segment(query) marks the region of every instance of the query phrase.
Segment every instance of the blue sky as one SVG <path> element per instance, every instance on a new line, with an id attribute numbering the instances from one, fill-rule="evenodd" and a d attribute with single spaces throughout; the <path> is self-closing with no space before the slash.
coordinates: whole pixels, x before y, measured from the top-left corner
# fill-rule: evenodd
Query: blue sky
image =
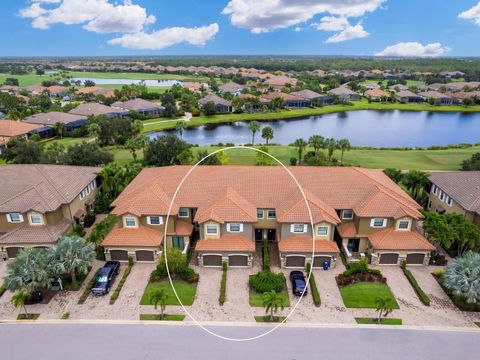
<path id="1" fill-rule="evenodd" d="M 377 54 L 407 56 L 480 56 L 480 1 L 474 0 L 212 0 L 1 0 L 0 5 L 2 17 L 0 28 L 1 56 L 170 55 L 245 54 L 298 55 L 372 55 Z"/>

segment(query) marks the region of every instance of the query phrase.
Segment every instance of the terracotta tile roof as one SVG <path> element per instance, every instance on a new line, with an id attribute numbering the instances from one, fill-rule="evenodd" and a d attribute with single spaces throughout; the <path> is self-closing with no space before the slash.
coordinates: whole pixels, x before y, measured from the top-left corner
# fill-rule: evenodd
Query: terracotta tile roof
<path id="1" fill-rule="evenodd" d="M 15 136 L 24 135 L 34 130 L 43 128 L 42 126 L 36 125 L 31 124 L 20 121 L 6 120 L 0 120 L 0 136 L 11 137 Z"/>
<path id="2" fill-rule="evenodd" d="M 218 238 L 208 238 L 199 240 L 196 245 L 195 248 L 196 251 L 240 251 L 255 252 L 255 245 L 254 241 L 240 235 L 234 234 L 228 234 Z"/>
<path id="3" fill-rule="evenodd" d="M 179 220 L 178 219 L 175 225 L 175 231 L 171 233 L 167 233 L 167 235 L 168 235 L 190 236 L 192 234 L 193 230 L 193 224 L 191 224 L 187 222 Z"/>
<path id="4" fill-rule="evenodd" d="M 24 212 L 32 210 L 42 213 L 56 210 L 63 204 L 67 204 L 73 201 L 88 184 L 96 178 L 101 168 L 73 166 L 49 165 L 9 165 L 0 166 L 0 213 L 15 212 Z"/>
<path id="5" fill-rule="evenodd" d="M 390 94 L 380 89 L 370 89 L 372 90 L 367 90 L 365 93 L 366 96 L 373 97 L 381 98 L 384 97 L 390 97 Z"/>
<path id="6" fill-rule="evenodd" d="M 132 246 L 139 247 L 160 247 L 164 238 L 164 233 L 149 228 L 140 226 L 141 227 L 135 228 L 115 227 L 105 238 L 102 243 L 102 246 L 107 247 Z"/>
<path id="7" fill-rule="evenodd" d="M 58 224 L 52 225 L 40 225 L 36 226 L 24 225 L 13 230 L 0 237 L 0 244 L 51 244 L 56 243 L 58 239 L 70 229 L 71 223 L 67 219 L 63 219 Z"/>
<path id="8" fill-rule="evenodd" d="M 245 85 L 241 85 L 231 81 L 229 82 L 224 84 L 220 86 L 219 85 L 219 89 L 225 92 L 229 92 L 234 93 L 240 91 L 246 87 Z"/>
<path id="9" fill-rule="evenodd" d="M 354 221 L 350 221 L 342 224 L 337 227 L 337 229 L 339 233 L 342 238 L 349 238 L 354 237 L 365 238 L 369 236 L 365 234 L 358 234 L 357 231 L 356 225 Z"/>
<path id="10" fill-rule="evenodd" d="M 311 236 L 305 235 L 296 235 L 286 239 L 282 239 L 278 244 L 280 252 L 289 252 L 312 253 L 314 248 L 315 253 L 338 253 L 339 251 L 337 244 L 333 241 L 325 239 L 315 239 L 315 249 L 314 247 L 313 240 Z"/>
<path id="11" fill-rule="evenodd" d="M 396 231 L 392 228 L 388 228 L 369 235 L 368 238 L 372 245 L 377 250 L 427 250 L 431 251 L 435 250 L 435 247 L 417 231 Z"/>

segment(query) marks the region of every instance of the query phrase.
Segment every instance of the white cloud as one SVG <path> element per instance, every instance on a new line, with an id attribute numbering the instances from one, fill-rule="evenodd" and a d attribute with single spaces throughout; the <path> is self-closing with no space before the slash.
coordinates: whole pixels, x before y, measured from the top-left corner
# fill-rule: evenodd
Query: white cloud
<path id="1" fill-rule="evenodd" d="M 457 16 L 462 19 L 469 20 L 473 21 L 475 24 L 480 25 L 480 1 L 478 4 L 468 10 L 464 11 Z"/>
<path id="2" fill-rule="evenodd" d="M 377 10 L 386 0 L 264 0 L 260 1 L 256 0 L 230 0 L 224 9 L 223 14 L 230 15 L 230 20 L 232 25 L 243 28 L 250 29 L 252 33 L 259 33 L 272 31 L 277 29 L 286 28 L 312 19 L 315 15 L 325 13 L 338 17 L 360 17 L 367 13 Z"/>
<path id="3" fill-rule="evenodd" d="M 348 25 L 345 29 L 338 33 L 330 37 L 326 40 L 326 43 L 336 43 L 350 40 L 355 39 L 367 37 L 370 34 L 366 31 L 365 31 L 362 24 L 358 24 L 353 26 L 352 25 Z"/>
<path id="4" fill-rule="evenodd" d="M 349 26 L 350 26 L 348 19 L 344 17 L 327 16 L 322 18 L 321 17 L 320 23 L 315 23 L 311 25 L 315 25 L 318 30 L 331 31 L 339 31 L 343 30 Z"/>
<path id="5" fill-rule="evenodd" d="M 159 50 L 179 43 L 186 42 L 193 45 L 202 46 L 212 39 L 219 29 L 218 23 L 214 23 L 208 26 L 191 28 L 179 27 L 173 27 L 160 30 L 150 33 L 141 32 L 133 34 L 125 34 L 122 36 L 108 41 L 109 44 L 114 45 L 119 45 L 126 48 L 133 49 L 138 49 Z"/>
<path id="6" fill-rule="evenodd" d="M 439 43 L 434 43 L 423 45 L 417 42 L 400 42 L 400 43 L 390 46 L 386 48 L 382 51 L 375 54 L 377 56 L 407 57 L 435 57 L 440 56 L 452 49 Z"/>
<path id="7" fill-rule="evenodd" d="M 295 32 L 301 32 L 302 31 L 301 27 L 297 27 L 299 26 L 295 27 Z"/>

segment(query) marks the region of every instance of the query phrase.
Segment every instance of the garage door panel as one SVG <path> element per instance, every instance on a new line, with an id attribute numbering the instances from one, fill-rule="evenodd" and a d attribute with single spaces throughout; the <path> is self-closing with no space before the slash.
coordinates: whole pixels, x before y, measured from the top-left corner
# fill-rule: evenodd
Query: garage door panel
<path id="1" fill-rule="evenodd" d="M 315 256 L 314 258 L 313 265 L 314 269 L 316 267 L 323 267 L 323 264 L 326 260 L 330 266 L 331 264 L 331 257 L 329 256 Z"/>
<path id="2" fill-rule="evenodd" d="M 8 257 L 9 258 L 15 258 L 18 254 L 19 251 L 23 249 L 22 247 L 10 247 L 6 249 Z"/>
<path id="3" fill-rule="evenodd" d="M 248 265 L 248 256 L 242 255 L 230 255 L 228 259 L 228 265 L 232 267 L 247 267 Z"/>
<path id="4" fill-rule="evenodd" d="M 138 261 L 142 261 L 153 262 L 154 260 L 154 252 L 149 250 L 137 250 L 136 253 L 136 260 Z"/>
<path id="5" fill-rule="evenodd" d="M 379 264 L 386 264 L 384 265 L 393 264 L 391 265 L 399 263 L 398 262 L 399 254 L 391 253 L 383 253 L 385 254 L 381 254 L 380 257 Z"/>
<path id="6" fill-rule="evenodd" d="M 218 267 L 222 266 L 222 256 L 220 255 L 203 255 L 203 265 L 206 266 L 214 266 Z"/>
<path id="7" fill-rule="evenodd" d="M 425 254 L 419 253 L 413 253 L 411 254 L 407 254 L 406 260 L 407 264 L 414 265 L 423 265 L 425 257 Z"/>
<path id="8" fill-rule="evenodd" d="M 305 267 L 305 257 L 303 256 L 287 256 L 286 259 L 286 267 L 297 267 L 301 268 Z"/>
<path id="9" fill-rule="evenodd" d="M 128 261 L 128 252 L 125 250 L 110 250 L 111 260 L 122 261 Z"/>

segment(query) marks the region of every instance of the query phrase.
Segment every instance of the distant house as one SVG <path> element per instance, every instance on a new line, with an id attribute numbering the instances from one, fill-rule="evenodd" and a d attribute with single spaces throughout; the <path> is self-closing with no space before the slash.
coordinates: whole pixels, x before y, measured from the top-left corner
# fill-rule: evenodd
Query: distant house
<path id="1" fill-rule="evenodd" d="M 5 120 L 0 120 L 0 142 L 7 143 L 10 138 L 15 137 L 23 137 L 27 138 L 35 134 L 39 134 L 41 138 L 47 138 L 52 133 L 51 129 L 45 127 L 41 125 L 37 125 L 26 123 L 21 121 Z"/>
<path id="2" fill-rule="evenodd" d="M 343 85 L 339 87 L 328 91 L 328 94 L 337 97 L 343 101 L 357 101 L 361 100 L 361 95 L 353 91 L 345 85 Z"/>
<path id="3" fill-rule="evenodd" d="M 182 86 L 192 92 L 196 93 L 200 93 L 202 90 L 203 89 L 208 89 L 208 85 L 207 84 L 203 84 L 199 82 L 184 82 L 183 81 Z"/>
<path id="4" fill-rule="evenodd" d="M 118 101 L 112 104 L 112 107 L 115 107 L 131 111 L 135 111 L 145 116 L 154 117 L 160 117 L 162 114 L 165 108 L 161 105 L 142 99 L 138 98 L 127 101 L 123 102 Z"/>
<path id="5" fill-rule="evenodd" d="M 47 89 L 48 88 L 43 86 L 31 85 L 33 86 L 28 86 L 23 88 L 23 89 L 32 95 L 40 95 L 45 93 Z"/>
<path id="6" fill-rule="evenodd" d="M 299 98 L 310 100 L 311 104 L 316 106 L 321 105 L 326 105 L 331 104 L 336 100 L 331 96 L 329 96 L 325 94 L 320 94 L 311 90 L 307 89 L 296 92 L 292 92 L 291 95 L 293 95 Z"/>
<path id="7" fill-rule="evenodd" d="M 439 76 L 447 78 L 460 78 L 464 77 L 465 73 L 464 73 L 460 71 L 444 71 L 439 73 Z"/>
<path id="8" fill-rule="evenodd" d="M 282 88 L 288 86 L 295 87 L 297 83 L 297 79 L 288 77 L 286 76 L 274 76 L 272 77 L 267 79 L 264 83 L 268 86 L 272 88 L 277 91 L 281 91 Z"/>
<path id="9" fill-rule="evenodd" d="M 63 97 L 67 94 L 68 90 L 68 88 L 63 86 L 56 85 L 46 88 L 45 90 L 49 95 L 52 98 L 58 98 Z"/>
<path id="10" fill-rule="evenodd" d="M 84 87 L 80 88 L 75 91 L 75 95 L 79 96 L 86 95 L 91 95 L 96 96 L 101 95 L 107 97 L 113 97 L 114 95 L 114 89 L 103 88 L 94 86 L 92 87 Z"/>
<path id="11" fill-rule="evenodd" d="M 390 102 L 391 100 L 391 95 L 388 93 L 382 90 L 378 89 L 373 89 L 371 90 L 367 90 L 364 94 L 364 96 L 368 97 L 371 101 L 386 102 Z"/>
<path id="12" fill-rule="evenodd" d="M 242 90 L 246 88 L 246 86 L 245 85 L 241 85 L 231 81 L 220 86 L 219 85 L 219 90 L 221 94 L 229 93 L 239 96 Z"/>
<path id="13" fill-rule="evenodd" d="M 86 123 L 86 116 L 78 115 L 54 111 L 52 112 L 44 113 L 40 113 L 32 115 L 24 119 L 23 122 L 33 124 L 41 125 L 46 126 L 50 128 L 54 127 L 56 123 L 61 123 L 65 125 L 67 132 L 73 131 L 75 129 L 84 126 Z"/>
<path id="14" fill-rule="evenodd" d="M 111 118 L 116 117 L 128 116 L 131 113 L 127 110 L 116 108 L 110 107 L 102 104 L 96 103 L 84 103 L 69 111 L 69 114 L 77 115 L 81 115 L 85 117 L 92 115 L 96 116 L 100 115 L 104 115 Z"/>
<path id="15" fill-rule="evenodd" d="M 473 101 L 476 97 L 476 93 L 474 92 L 455 92 L 451 93 L 446 93 L 445 95 L 449 96 L 455 99 L 459 102 L 461 102 L 463 103 L 464 101 L 469 99 Z"/>
<path id="16" fill-rule="evenodd" d="M 408 86 L 401 84 L 397 84 L 389 86 L 389 90 L 393 92 L 396 92 L 405 91 L 409 90 Z"/>
<path id="17" fill-rule="evenodd" d="M 437 91 L 426 91 L 418 94 L 428 101 L 432 100 L 435 105 L 454 105 L 458 104 L 458 100 L 448 95 L 441 93 Z"/>
<path id="18" fill-rule="evenodd" d="M 271 102 L 273 99 L 281 97 L 284 101 L 284 106 L 287 108 L 303 108 L 311 106 L 311 100 L 304 97 L 293 95 L 295 94 L 290 94 L 279 92 L 271 92 L 262 96 L 262 101 Z"/>
<path id="19" fill-rule="evenodd" d="M 207 103 L 212 102 L 215 104 L 216 109 L 217 113 L 229 113 L 233 111 L 232 104 L 231 102 L 220 97 L 214 94 L 209 94 L 198 101 L 199 105 L 203 108 Z"/>
<path id="20" fill-rule="evenodd" d="M 396 97 L 399 102 L 404 103 L 420 103 L 424 101 L 424 98 L 421 96 L 416 94 L 411 91 L 407 90 L 403 90 L 396 93 Z"/>
<path id="21" fill-rule="evenodd" d="M 2 85 L 4 86 L 0 86 L 0 92 L 14 94 L 18 94 L 18 93 L 20 89 L 18 86 L 6 85 Z"/>
<path id="22" fill-rule="evenodd" d="M 374 90 L 382 88 L 376 83 L 370 82 L 372 83 L 368 83 L 363 86 L 368 90 Z"/>

